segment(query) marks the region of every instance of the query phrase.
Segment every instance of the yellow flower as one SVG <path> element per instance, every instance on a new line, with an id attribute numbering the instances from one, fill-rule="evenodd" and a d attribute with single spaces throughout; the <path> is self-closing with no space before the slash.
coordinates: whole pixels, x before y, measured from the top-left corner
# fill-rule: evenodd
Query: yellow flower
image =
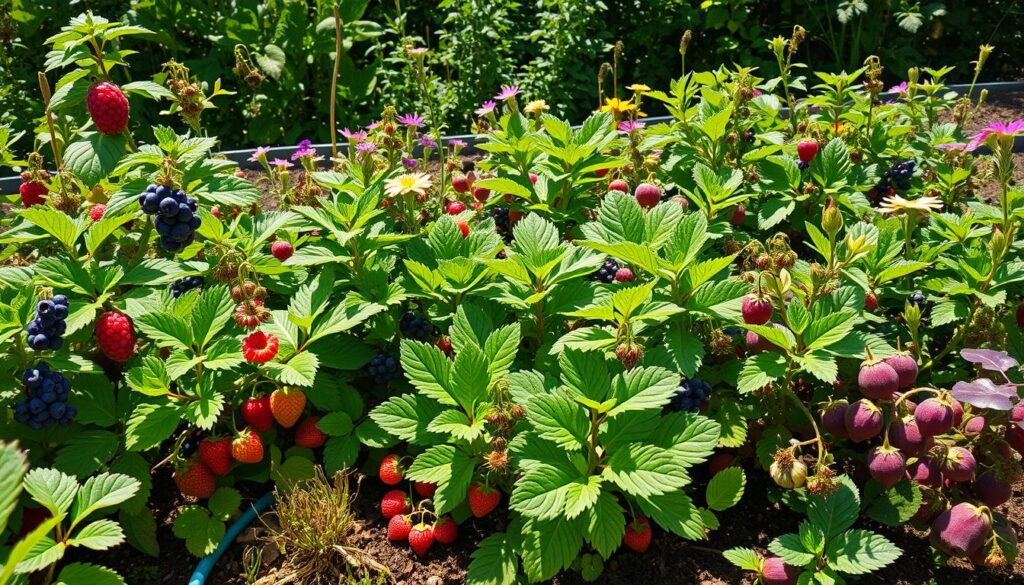
<path id="1" fill-rule="evenodd" d="M 404 174 L 389 180 L 385 184 L 385 190 L 389 196 L 393 197 L 413 193 L 419 195 L 423 195 L 431 188 L 432 184 L 430 177 L 424 173 L 414 173 L 410 174 Z"/>
<path id="2" fill-rule="evenodd" d="M 538 114 L 549 109 L 549 107 L 544 100 L 534 100 L 527 103 L 523 108 L 526 113 L 531 114 Z"/>
<path id="3" fill-rule="evenodd" d="M 631 100 L 621 100 L 617 98 L 605 98 L 605 104 L 600 107 L 600 112 L 611 112 L 617 116 L 620 114 L 636 111 L 636 115 L 639 117 L 646 117 L 645 113 L 639 111 L 636 104 Z"/>
<path id="4" fill-rule="evenodd" d="M 940 210 L 943 204 L 940 198 L 932 196 L 924 196 L 917 199 L 911 200 L 906 199 L 898 195 L 892 195 L 884 198 L 880 208 L 881 213 L 898 213 L 902 211 L 918 211 L 926 213 Z"/>
<path id="5" fill-rule="evenodd" d="M 649 86 L 642 84 L 635 83 L 625 88 L 632 91 L 636 93 L 645 93 L 651 91 L 651 89 Z"/>

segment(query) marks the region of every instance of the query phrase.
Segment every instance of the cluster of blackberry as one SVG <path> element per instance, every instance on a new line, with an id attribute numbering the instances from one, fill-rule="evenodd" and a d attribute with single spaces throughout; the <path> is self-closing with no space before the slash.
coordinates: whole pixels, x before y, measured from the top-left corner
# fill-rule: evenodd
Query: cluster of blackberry
<path id="1" fill-rule="evenodd" d="M 68 403 L 71 386 L 70 381 L 59 372 L 51 369 L 46 362 L 39 362 L 36 367 L 27 369 L 23 374 L 22 379 L 27 389 L 28 398 L 14 405 L 14 417 L 17 422 L 23 423 L 35 430 L 51 427 L 56 424 L 67 426 L 77 414 L 77 407 Z"/>
<path id="2" fill-rule="evenodd" d="M 184 191 L 161 185 L 150 185 L 139 197 L 139 202 L 145 213 L 155 216 L 156 229 L 160 237 L 161 246 L 166 250 L 172 252 L 179 252 L 194 241 L 196 229 L 200 228 L 201 220 L 196 214 L 198 204 L 196 199 L 187 197 Z"/>
<path id="3" fill-rule="evenodd" d="M 373 358 L 367 366 L 367 371 L 375 383 L 379 385 L 385 385 L 397 377 L 400 372 L 400 365 L 398 359 L 384 352 L 382 352 Z"/>
<path id="4" fill-rule="evenodd" d="M 61 348 L 66 327 L 65 321 L 69 311 L 69 302 L 67 297 L 63 295 L 55 295 L 52 300 L 42 300 L 37 303 L 35 318 L 27 325 L 27 341 L 30 348 L 35 351 L 54 350 Z"/>
<path id="5" fill-rule="evenodd" d="M 509 209 L 506 207 L 494 207 L 491 211 L 491 215 L 495 222 L 496 231 L 501 235 L 506 243 L 512 242 L 512 233 L 510 215 Z"/>
<path id="6" fill-rule="evenodd" d="M 665 406 L 665 412 L 699 411 L 707 407 L 708 400 L 712 392 L 712 388 L 706 381 L 695 378 L 690 380 L 683 380 L 673 396 L 669 404 Z"/>
<path id="7" fill-rule="evenodd" d="M 205 280 L 200 276 L 187 276 L 174 281 L 171 286 L 171 291 L 173 298 L 178 298 L 189 291 L 203 286 Z"/>
<path id="8" fill-rule="evenodd" d="M 418 341 L 424 341 L 433 334 L 434 328 L 430 321 L 424 317 L 411 311 L 406 311 L 399 322 L 400 331 L 405 338 Z"/>
<path id="9" fill-rule="evenodd" d="M 590 280 L 598 281 L 609 284 L 615 281 L 615 277 L 620 267 L 619 263 L 615 260 L 609 257 L 603 264 L 600 269 L 590 275 Z"/>
<path id="10" fill-rule="evenodd" d="M 916 163 L 913 160 L 897 161 L 891 168 L 884 173 L 877 187 L 878 191 L 883 194 L 887 192 L 890 186 L 897 190 L 905 191 L 911 188 L 910 182 L 913 177 Z"/>

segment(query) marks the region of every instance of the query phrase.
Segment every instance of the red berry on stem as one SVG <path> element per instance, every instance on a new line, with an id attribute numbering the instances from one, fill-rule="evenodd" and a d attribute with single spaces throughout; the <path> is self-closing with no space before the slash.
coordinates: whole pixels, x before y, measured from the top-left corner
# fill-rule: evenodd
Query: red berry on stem
<path id="1" fill-rule="evenodd" d="M 464 193 L 468 192 L 470 188 L 470 184 L 469 179 L 466 175 L 457 175 L 452 178 L 451 182 L 454 190 L 458 193 Z"/>
<path id="2" fill-rule="evenodd" d="M 435 483 L 421 482 L 413 482 L 414 491 L 420 496 L 425 498 L 429 498 L 433 496 L 437 487 Z"/>
<path id="3" fill-rule="evenodd" d="M 614 278 L 616 282 L 632 282 L 635 277 L 634 273 L 629 268 L 623 267 L 616 271 Z"/>
<path id="4" fill-rule="evenodd" d="M 456 215 L 466 210 L 465 204 L 460 201 L 450 201 L 446 206 L 446 213 L 449 215 Z"/>
<path id="5" fill-rule="evenodd" d="M 263 460 L 264 452 L 262 441 L 256 432 L 248 429 L 240 432 L 236 438 L 232 442 L 232 457 L 242 463 L 258 463 Z"/>
<path id="6" fill-rule="evenodd" d="M 742 316 L 745 323 L 750 324 L 762 325 L 768 323 L 773 313 L 773 305 L 770 299 L 752 293 L 744 297 L 742 302 L 741 309 Z"/>
<path id="7" fill-rule="evenodd" d="M 398 514 L 407 514 L 410 510 L 410 502 L 404 491 L 398 489 L 394 489 L 387 492 L 383 497 L 381 503 L 381 513 L 384 518 L 389 519 Z"/>
<path id="8" fill-rule="evenodd" d="M 392 541 L 402 541 L 407 540 L 412 527 L 411 521 L 410 517 L 404 514 L 397 514 L 392 516 L 388 524 L 387 533 L 387 538 Z"/>
<path id="9" fill-rule="evenodd" d="M 387 485 L 396 485 L 400 483 L 404 476 L 404 469 L 400 461 L 400 457 L 396 454 L 387 454 L 381 461 L 379 468 L 379 474 L 381 481 Z"/>
<path id="10" fill-rule="evenodd" d="M 741 204 L 742 205 L 737 205 L 730 219 L 730 223 L 737 226 L 743 223 L 746 216 L 746 212 L 745 207 Z"/>
<path id="11" fill-rule="evenodd" d="M 637 553 L 644 553 L 649 546 L 652 538 L 652 531 L 648 519 L 644 516 L 640 515 L 631 523 L 626 526 L 623 538 L 623 544 L 628 548 Z"/>
<path id="12" fill-rule="evenodd" d="M 226 475 L 230 469 L 232 458 L 232 447 L 231 440 L 226 437 L 212 439 L 207 439 L 201 442 L 199 446 L 199 458 L 215 475 L 222 476 Z"/>
<path id="13" fill-rule="evenodd" d="M 625 193 L 629 193 L 629 188 L 628 184 L 625 180 L 619 179 L 615 179 L 609 183 L 608 190 L 611 191 L 619 191 Z"/>
<path id="14" fill-rule="evenodd" d="M 422 557 L 427 554 L 433 543 L 434 539 L 434 534 L 433 527 L 422 522 L 413 526 L 408 536 L 409 545 L 417 555 Z"/>
<path id="15" fill-rule="evenodd" d="M 88 214 L 93 221 L 97 222 L 101 220 L 106 210 L 107 206 L 103 204 L 96 204 L 89 208 Z"/>
<path id="16" fill-rule="evenodd" d="M 464 238 L 468 236 L 470 232 L 470 228 L 467 222 L 463 221 L 459 221 L 457 225 Z"/>
<path id="17" fill-rule="evenodd" d="M 501 493 L 490 486 L 475 483 L 471 485 L 468 494 L 468 500 L 471 511 L 475 517 L 481 518 L 486 516 L 498 506 L 501 500 Z"/>
<path id="18" fill-rule="evenodd" d="M 645 208 L 653 208 L 660 202 L 661 192 L 659 187 L 650 183 L 641 183 L 633 193 L 638 203 Z"/>
<path id="19" fill-rule="evenodd" d="M 248 399 L 244 402 L 241 408 L 241 414 L 246 423 L 258 432 L 267 432 L 273 425 L 274 419 L 270 404 L 270 400 L 269 395 L 262 395 Z"/>
<path id="20" fill-rule="evenodd" d="M 805 140 L 798 143 L 797 148 L 798 158 L 805 163 L 809 163 L 814 159 L 818 152 L 819 148 L 817 141 L 813 140 Z"/>
<path id="21" fill-rule="evenodd" d="M 184 467 L 178 469 L 174 475 L 174 480 L 180 492 L 184 495 L 202 499 L 209 498 L 214 492 L 216 488 L 216 481 L 214 476 L 208 468 L 201 462 L 193 462 Z"/>
<path id="22" fill-rule="evenodd" d="M 45 203 L 45 196 L 50 192 L 42 182 L 36 181 L 25 181 L 19 187 L 19 191 L 24 207 L 27 208 L 36 205 L 40 205 Z"/>
<path id="23" fill-rule="evenodd" d="M 121 89 L 113 83 L 107 82 L 99 82 L 92 85 L 88 90 L 86 103 L 88 111 L 97 129 L 102 133 L 108 135 L 116 135 L 123 131 L 127 125 L 129 114 L 129 103 Z"/>
<path id="24" fill-rule="evenodd" d="M 320 417 L 314 416 L 303 421 L 299 426 L 296 432 L 295 439 L 296 446 L 304 448 L 316 449 L 324 445 L 327 440 L 327 436 L 317 427 Z"/>
<path id="25" fill-rule="evenodd" d="M 277 240 L 271 246 L 271 252 L 274 257 L 280 261 L 283 262 L 290 258 L 293 254 L 294 250 L 291 243 L 283 240 Z"/>
<path id="26" fill-rule="evenodd" d="M 458 526 L 450 516 L 444 516 L 436 522 L 433 530 L 435 540 L 440 543 L 446 545 L 452 544 L 458 538 Z"/>
<path id="27" fill-rule="evenodd" d="M 118 311 L 108 311 L 101 315 L 96 324 L 95 333 L 99 347 L 107 357 L 115 361 L 124 362 L 131 358 L 135 348 L 136 337 L 132 321 L 128 316 Z"/>

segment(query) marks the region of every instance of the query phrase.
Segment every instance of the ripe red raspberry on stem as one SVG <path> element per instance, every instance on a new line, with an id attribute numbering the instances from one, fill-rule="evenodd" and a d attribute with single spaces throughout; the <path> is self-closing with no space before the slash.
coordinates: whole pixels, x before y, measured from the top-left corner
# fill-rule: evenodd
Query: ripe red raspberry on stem
<path id="1" fill-rule="evenodd" d="M 101 204 L 96 204 L 90 208 L 88 213 L 91 219 L 97 222 L 101 220 L 106 210 L 107 205 Z"/>
<path id="2" fill-rule="evenodd" d="M 271 252 L 274 257 L 283 263 L 293 255 L 294 251 L 292 244 L 286 241 L 278 240 L 271 245 Z"/>
<path id="3" fill-rule="evenodd" d="M 244 338 L 242 345 L 242 353 L 246 360 L 252 363 L 265 363 L 273 359 L 277 354 L 279 347 L 279 341 L 277 337 L 273 335 L 267 334 L 262 331 L 257 331 Z"/>
<path id="4" fill-rule="evenodd" d="M 95 329 L 95 335 L 100 348 L 107 357 L 115 361 L 124 362 L 131 358 L 135 348 L 136 337 L 132 321 L 128 316 L 118 311 L 109 311 L 100 316 Z"/>
<path id="5" fill-rule="evenodd" d="M 118 86 L 109 82 L 97 82 L 90 87 L 87 94 L 87 108 L 94 124 L 99 131 L 106 135 L 115 135 L 121 133 L 126 127 L 129 115 L 129 103 L 124 94 Z"/>
<path id="6" fill-rule="evenodd" d="M 49 191 L 45 184 L 40 181 L 32 179 L 31 174 L 26 172 L 22 176 L 23 181 L 19 187 L 19 191 L 24 208 L 28 208 L 34 205 L 40 205 L 45 203 L 45 196 L 48 195 Z"/>

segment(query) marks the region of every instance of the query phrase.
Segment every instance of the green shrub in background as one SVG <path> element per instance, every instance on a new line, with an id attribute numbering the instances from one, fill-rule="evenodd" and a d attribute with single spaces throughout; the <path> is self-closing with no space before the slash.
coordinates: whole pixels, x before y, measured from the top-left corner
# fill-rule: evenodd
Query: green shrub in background
<path id="1" fill-rule="evenodd" d="M 469 130 L 469 114 L 504 82 L 520 85 L 528 99 L 544 99 L 558 114 L 581 120 L 597 103 L 598 74 L 603 63 L 612 63 L 615 42 L 623 42 L 618 75 L 619 86 L 638 81 L 654 87 L 663 86 L 680 71 L 679 55 L 673 50 L 685 29 L 694 31 L 687 64 L 697 69 L 737 63 L 774 74 L 775 59 L 762 38 L 789 34 L 797 22 L 807 30 L 802 59 L 817 71 L 856 70 L 868 53 L 880 53 L 887 80 L 894 84 L 905 77 L 908 66 L 955 65 L 950 81 L 967 81 L 978 45 L 989 42 L 998 48 L 989 71 L 993 79 L 1018 79 L 1024 70 L 1024 33 L 1013 24 L 1024 12 L 1018 0 L 913 3 L 905 0 L 705 0 L 699 3 L 681 0 L 418 0 L 371 3 L 367 0 L 341 0 L 344 46 L 339 87 L 338 127 L 363 125 L 378 116 L 383 103 L 403 104 L 409 110 L 441 118 L 450 133 Z M 29 131 L 41 115 L 36 73 L 45 69 L 45 55 L 28 47 L 37 47 L 72 16 L 88 8 L 158 32 L 125 42 L 124 49 L 137 51 L 130 77 L 146 79 L 172 59 L 187 66 L 209 94 L 217 78 L 244 98 L 247 108 L 206 110 L 203 123 L 229 147 L 293 143 L 301 138 L 327 141 L 329 92 L 335 42 L 331 0 L 89 0 L 71 5 L 65 0 L 0 0 L 0 120 Z M 145 127 L 155 120 L 161 106 L 139 102 L 132 117 Z M 407 51 L 413 47 L 430 47 L 422 70 Z"/>

